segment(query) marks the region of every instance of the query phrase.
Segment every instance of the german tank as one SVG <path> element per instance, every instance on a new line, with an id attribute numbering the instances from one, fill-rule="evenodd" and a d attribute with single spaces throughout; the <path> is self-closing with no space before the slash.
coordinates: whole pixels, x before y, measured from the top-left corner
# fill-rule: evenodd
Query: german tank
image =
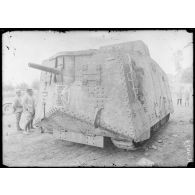
<path id="1" fill-rule="evenodd" d="M 168 121 L 170 115 L 173 111 L 173 106 L 167 76 L 156 62 L 151 58 L 147 46 L 141 41 L 134 41 L 101 47 L 96 50 L 74 51 L 62 52 L 44 61 L 41 65 L 29 63 L 30 67 L 41 70 L 40 87 L 35 117 L 35 125 L 45 130 L 52 132 L 56 138 L 79 143 L 102 147 L 104 146 L 104 138 L 109 136 L 116 147 L 126 149 L 133 149 L 136 143 L 141 142 L 150 138 L 151 130 L 160 126 Z"/>

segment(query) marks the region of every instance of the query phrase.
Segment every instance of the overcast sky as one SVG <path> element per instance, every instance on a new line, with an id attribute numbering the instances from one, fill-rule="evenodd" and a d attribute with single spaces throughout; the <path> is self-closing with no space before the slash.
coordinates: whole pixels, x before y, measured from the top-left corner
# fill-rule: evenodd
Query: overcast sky
<path id="1" fill-rule="evenodd" d="M 175 72 L 173 53 L 178 50 L 182 50 L 184 54 L 184 59 L 181 66 L 184 68 L 192 65 L 192 47 L 187 47 L 183 49 L 188 43 L 192 42 L 192 34 L 188 33 L 185 31 L 129 31 L 115 32 L 99 31 L 95 32 L 83 31 L 76 31 L 64 33 L 61 33 L 49 31 L 28 31 L 30 32 L 21 31 L 15 32 L 5 33 L 3 36 L 3 82 L 8 84 L 11 83 L 14 85 L 24 82 L 31 84 L 32 81 L 39 79 L 40 71 L 28 67 L 28 63 L 31 62 L 41 64 L 44 59 L 48 58 L 58 52 L 76 50 L 99 48 L 100 46 L 110 44 L 128 41 L 142 40 L 146 43 L 149 49 L 151 57 L 160 65 L 165 72 L 174 74 Z"/>

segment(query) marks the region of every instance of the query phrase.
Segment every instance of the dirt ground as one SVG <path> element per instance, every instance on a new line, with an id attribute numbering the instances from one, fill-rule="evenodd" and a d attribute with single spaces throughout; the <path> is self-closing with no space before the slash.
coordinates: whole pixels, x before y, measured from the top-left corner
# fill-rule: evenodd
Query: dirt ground
<path id="1" fill-rule="evenodd" d="M 147 159 L 153 162 L 154 166 L 158 166 L 162 167 L 167 166 L 186 166 L 188 162 L 193 160 L 193 125 L 190 121 L 193 117 L 193 110 L 192 102 L 190 107 L 184 107 L 186 106 L 179 107 L 174 104 L 174 114 L 172 114 L 168 123 L 163 127 L 154 133 L 149 141 L 146 142 L 142 147 L 135 151 L 127 151 L 116 148 L 109 140 L 106 140 L 104 148 L 100 148 L 59 140 L 55 140 L 51 134 L 42 134 L 36 129 L 28 135 L 17 132 L 15 126 L 15 116 L 12 114 L 3 116 L 3 161 L 4 165 L 11 166 L 27 167 L 36 166 L 46 167 L 71 166 L 113 166 L 113 167 L 120 166 L 127 166 L 129 167 L 140 166 L 138 163 L 142 158 Z"/>

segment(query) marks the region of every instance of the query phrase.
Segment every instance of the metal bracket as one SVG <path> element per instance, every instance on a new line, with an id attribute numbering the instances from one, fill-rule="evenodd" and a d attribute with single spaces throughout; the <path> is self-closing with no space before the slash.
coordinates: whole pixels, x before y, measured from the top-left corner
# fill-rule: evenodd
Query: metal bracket
<path id="1" fill-rule="evenodd" d="M 96 108 L 94 120 L 94 127 L 97 128 L 100 126 L 100 122 L 101 112 L 103 108 L 98 109 L 100 108 Z"/>

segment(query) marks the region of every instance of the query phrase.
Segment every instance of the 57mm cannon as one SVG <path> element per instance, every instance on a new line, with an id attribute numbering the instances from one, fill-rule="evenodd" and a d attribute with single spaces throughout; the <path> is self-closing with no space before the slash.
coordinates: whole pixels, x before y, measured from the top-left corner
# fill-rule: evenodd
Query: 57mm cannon
<path id="1" fill-rule="evenodd" d="M 29 63 L 28 65 L 29 67 L 43 71 L 49 72 L 55 74 L 61 74 L 61 71 L 56 68 L 52 68 L 37 64 L 33 63 Z"/>

